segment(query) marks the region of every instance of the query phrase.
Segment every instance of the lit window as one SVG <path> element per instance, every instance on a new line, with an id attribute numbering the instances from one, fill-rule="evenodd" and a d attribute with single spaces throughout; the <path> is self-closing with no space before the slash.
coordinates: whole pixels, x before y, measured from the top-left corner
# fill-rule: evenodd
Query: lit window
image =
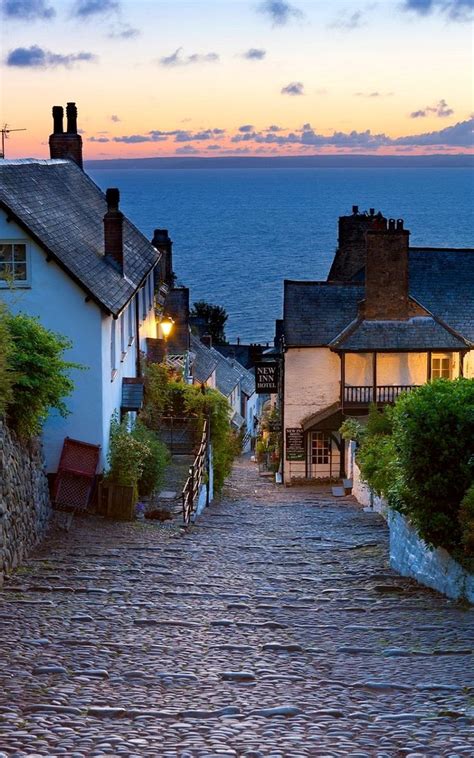
<path id="1" fill-rule="evenodd" d="M 313 465 L 329 464 L 330 460 L 330 440 L 327 435 L 322 432 L 316 432 L 312 434 L 311 446 L 311 457 Z"/>
<path id="2" fill-rule="evenodd" d="M 0 243 L 0 286 L 7 286 L 12 285 L 25 287 L 29 285 L 29 276 L 27 256 L 27 247 L 26 243 Z"/>
<path id="3" fill-rule="evenodd" d="M 432 379 L 437 379 L 441 378 L 446 379 L 451 379 L 451 358 L 450 354 L 432 354 L 431 371 L 431 375 Z"/>

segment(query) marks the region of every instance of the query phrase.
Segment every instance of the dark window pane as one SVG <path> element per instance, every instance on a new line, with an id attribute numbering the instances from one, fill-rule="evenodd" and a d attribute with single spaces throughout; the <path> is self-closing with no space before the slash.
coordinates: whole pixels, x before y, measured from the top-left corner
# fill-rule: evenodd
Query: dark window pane
<path id="1" fill-rule="evenodd" d="M 27 277 L 26 276 L 26 263 L 15 263 L 14 268 L 14 277 L 15 281 L 25 281 Z"/>
<path id="2" fill-rule="evenodd" d="M 12 254 L 12 245 L 6 244 L 0 244 L 0 262 L 9 261 L 11 260 Z"/>
<path id="3" fill-rule="evenodd" d="M 25 261 L 26 259 L 26 246 L 23 244 L 16 244 L 13 246 L 14 250 L 14 257 L 15 261 Z"/>

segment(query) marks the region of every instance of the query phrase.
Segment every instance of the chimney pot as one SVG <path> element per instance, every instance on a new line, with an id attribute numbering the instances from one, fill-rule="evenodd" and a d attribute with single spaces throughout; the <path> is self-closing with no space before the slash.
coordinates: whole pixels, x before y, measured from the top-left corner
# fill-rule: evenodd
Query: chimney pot
<path id="1" fill-rule="evenodd" d="M 118 188 L 108 188 L 106 191 L 106 200 L 108 208 L 108 211 L 118 211 L 120 198 L 120 193 Z"/>
<path id="2" fill-rule="evenodd" d="M 66 107 L 67 123 L 67 134 L 77 134 L 77 108 L 75 102 L 68 102 Z"/>
<path id="3" fill-rule="evenodd" d="M 212 336 L 209 334 L 203 334 L 201 338 L 201 343 L 203 344 L 210 349 L 211 347 L 212 349 Z"/>
<path id="4" fill-rule="evenodd" d="M 53 120 L 53 134 L 63 134 L 63 124 L 64 110 L 62 106 L 53 106 L 52 110 Z"/>
<path id="5" fill-rule="evenodd" d="M 374 208 L 370 208 L 369 210 L 370 216 L 374 216 L 375 214 L 375 210 Z"/>
<path id="6" fill-rule="evenodd" d="M 403 219 L 398 219 L 397 222 L 397 226 L 396 224 L 397 231 L 399 231 L 403 230 L 404 226 L 404 222 Z"/>
<path id="7" fill-rule="evenodd" d="M 352 212 L 354 215 L 358 214 L 359 210 L 359 209 L 358 205 L 353 205 L 352 208 Z"/>

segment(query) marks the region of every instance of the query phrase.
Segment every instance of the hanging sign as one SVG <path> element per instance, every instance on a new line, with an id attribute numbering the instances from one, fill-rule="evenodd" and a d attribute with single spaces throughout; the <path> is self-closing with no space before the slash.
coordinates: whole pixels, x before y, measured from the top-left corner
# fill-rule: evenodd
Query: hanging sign
<path id="1" fill-rule="evenodd" d="M 276 394 L 278 391 L 279 371 L 279 367 L 277 363 L 263 362 L 255 363 L 256 393 L 259 394 Z"/>
<path id="2" fill-rule="evenodd" d="M 286 452 L 286 461 L 304 461 L 305 459 L 304 430 L 300 427 L 295 428 L 286 428 L 286 446 L 285 444 Z"/>

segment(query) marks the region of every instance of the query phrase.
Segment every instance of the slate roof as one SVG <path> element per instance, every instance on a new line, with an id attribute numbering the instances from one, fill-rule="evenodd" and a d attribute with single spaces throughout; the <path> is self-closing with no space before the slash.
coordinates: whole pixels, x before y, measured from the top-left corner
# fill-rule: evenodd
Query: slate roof
<path id="1" fill-rule="evenodd" d="M 244 393 L 249 397 L 255 392 L 255 378 L 254 374 L 243 366 L 236 360 L 232 358 L 227 358 L 228 361 L 235 370 L 236 370 L 240 377 L 241 381 L 241 388 Z"/>
<path id="2" fill-rule="evenodd" d="M 284 325 L 285 341 L 287 346 L 326 346 L 350 323 L 357 317 L 357 303 L 364 298 L 364 287 L 356 284 L 336 284 L 325 282 L 313 282 L 284 280 Z"/>
<path id="3" fill-rule="evenodd" d="M 344 349 L 362 350 L 362 340 L 366 338 L 365 349 L 384 349 L 382 348 L 405 350 L 418 348 L 455 350 L 474 345 L 474 249 L 409 248 L 409 294 L 435 318 L 418 323 L 420 319 L 413 319 L 408 322 L 396 322 L 399 326 L 390 328 L 386 325 L 394 322 L 364 322 L 371 325 L 358 330 L 351 340 L 344 343 Z M 358 303 L 364 299 L 363 270 L 349 283 L 325 282 L 285 281 L 284 294 L 284 330 L 286 346 L 325 346 L 336 342 L 336 338 L 358 319 Z M 381 327 L 375 328 L 374 323 L 379 323 Z"/>
<path id="4" fill-rule="evenodd" d="M 198 338 L 191 334 L 190 343 L 191 350 L 194 355 L 193 370 L 193 377 L 199 382 L 206 382 L 215 370 L 217 366 L 218 362 L 213 356 L 210 349 L 205 346 Z"/>
<path id="5" fill-rule="evenodd" d="M 160 259 L 160 255 L 148 240 L 128 219 L 124 218 L 123 231 L 125 266 L 124 276 L 109 262 L 104 257 L 104 237 L 103 218 L 107 210 L 105 196 L 93 181 L 71 160 L 0 160 L 0 205 L 103 309 L 117 316 L 135 293 L 145 278 Z"/>
<path id="6" fill-rule="evenodd" d="M 215 349 L 211 347 L 209 350 L 217 363 L 216 370 L 216 385 L 218 389 L 225 397 L 229 397 L 236 386 L 240 383 L 241 377 L 237 370 L 232 366 L 230 362 Z"/>
<path id="7" fill-rule="evenodd" d="M 350 325 L 343 333 L 330 343 L 330 346 L 343 351 L 366 351 L 371 350 L 382 351 L 398 350 L 402 351 L 421 350 L 461 350 L 469 347 L 466 342 L 449 331 L 441 324 L 431 317 L 414 317 L 404 321 L 360 320 Z"/>

